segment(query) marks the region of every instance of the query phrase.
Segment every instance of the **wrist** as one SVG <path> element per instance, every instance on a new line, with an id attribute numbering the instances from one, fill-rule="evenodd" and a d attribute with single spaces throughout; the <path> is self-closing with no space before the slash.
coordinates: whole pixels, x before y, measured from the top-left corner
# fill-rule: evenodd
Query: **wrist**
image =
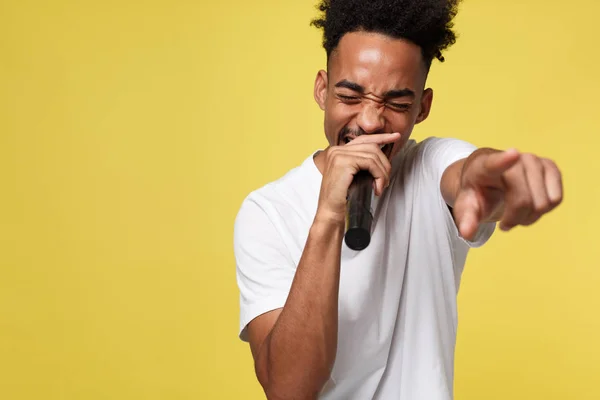
<path id="1" fill-rule="evenodd" d="M 336 212 L 325 209 L 318 207 L 313 223 L 313 225 L 317 225 L 322 227 L 335 228 L 342 228 L 345 226 L 346 218 L 345 212 Z"/>
<path id="2" fill-rule="evenodd" d="M 311 229 L 311 235 L 315 235 L 323 238 L 327 240 L 332 240 L 335 242 L 340 241 L 343 239 L 345 224 L 345 216 L 340 218 L 339 214 L 322 211 L 317 211 Z"/>

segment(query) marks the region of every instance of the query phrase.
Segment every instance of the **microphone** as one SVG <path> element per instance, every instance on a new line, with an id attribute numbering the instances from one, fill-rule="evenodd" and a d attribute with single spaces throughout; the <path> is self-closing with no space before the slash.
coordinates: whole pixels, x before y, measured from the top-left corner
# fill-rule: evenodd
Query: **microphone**
<path id="1" fill-rule="evenodd" d="M 364 249 L 369 245 L 371 237 L 371 228 L 373 217 L 371 213 L 371 204 L 373 185 L 373 176 L 367 171 L 360 170 L 354 177 L 348 191 L 346 213 L 346 224 L 345 243 L 352 250 L 359 251 Z"/>

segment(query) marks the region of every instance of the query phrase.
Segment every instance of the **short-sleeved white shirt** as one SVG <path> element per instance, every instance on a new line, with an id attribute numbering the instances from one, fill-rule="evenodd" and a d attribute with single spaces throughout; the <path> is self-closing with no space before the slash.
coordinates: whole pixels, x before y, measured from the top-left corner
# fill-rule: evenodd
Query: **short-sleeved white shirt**
<path id="1" fill-rule="evenodd" d="M 390 185 L 381 197 L 373 197 L 373 230 L 370 245 L 363 251 L 352 251 L 342 242 L 337 355 L 331 377 L 321 394 L 320 399 L 356 399 L 447 400 L 453 398 L 453 373 L 457 323 L 457 293 L 468 249 L 484 244 L 494 231 L 495 224 L 489 223 L 481 226 L 473 242 L 468 242 L 460 237 L 450 211 L 441 194 L 440 183 L 442 174 L 450 164 L 469 155 L 476 147 L 457 139 L 429 138 L 419 143 L 410 140 L 392 161 L 392 176 Z M 311 156 L 281 178 L 253 192 L 244 201 L 235 221 L 234 244 L 240 300 L 240 338 L 247 341 L 245 329 L 251 320 L 264 313 L 284 306 L 298 264 L 316 211 L 322 177 Z"/>

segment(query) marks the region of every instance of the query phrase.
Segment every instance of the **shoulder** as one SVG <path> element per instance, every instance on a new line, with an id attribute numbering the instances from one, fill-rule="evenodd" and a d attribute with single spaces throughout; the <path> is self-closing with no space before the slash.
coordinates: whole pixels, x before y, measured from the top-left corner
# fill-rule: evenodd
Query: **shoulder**
<path id="1" fill-rule="evenodd" d="M 407 143 L 406 148 L 399 156 L 404 160 L 402 161 L 404 172 L 411 172 L 417 176 L 422 176 L 429 179 L 438 180 L 445 169 L 454 162 L 467 157 L 476 150 L 476 146 L 466 141 L 454 138 L 429 137 L 419 142 L 416 142 L 412 140 Z"/>
<path id="2" fill-rule="evenodd" d="M 250 234 L 256 232 L 257 224 L 270 224 L 283 218 L 291 211 L 303 208 L 307 198 L 314 197 L 315 191 L 320 185 L 320 175 L 314 164 L 311 156 L 276 180 L 254 190 L 245 197 L 236 216 L 234 230 L 236 236 L 250 230 Z"/>
<path id="3" fill-rule="evenodd" d="M 456 138 L 428 137 L 415 145 L 418 154 L 425 158 L 431 158 L 447 156 L 467 156 L 475 150 L 476 150 L 476 146 L 466 141 Z"/>

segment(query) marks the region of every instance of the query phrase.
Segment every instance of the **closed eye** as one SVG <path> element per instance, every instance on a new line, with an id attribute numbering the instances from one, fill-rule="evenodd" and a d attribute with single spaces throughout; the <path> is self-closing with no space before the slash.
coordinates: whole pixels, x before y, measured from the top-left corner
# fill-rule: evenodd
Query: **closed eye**
<path id="1" fill-rule="evenodd" d="M 360 98 L 356 96 L 350 96 L 339 94 L 338 93 L 338 98 L 344 102 L 351 103 L 357 102 L 360 101 Z"/>
<path id="2" fill-rule="evenodd" d="M 400 111 L 405 111 L 409 110 L 412 104 L 408 103 L 389 103 L 388 101 L 387 106 L 395 110 Z"/>

